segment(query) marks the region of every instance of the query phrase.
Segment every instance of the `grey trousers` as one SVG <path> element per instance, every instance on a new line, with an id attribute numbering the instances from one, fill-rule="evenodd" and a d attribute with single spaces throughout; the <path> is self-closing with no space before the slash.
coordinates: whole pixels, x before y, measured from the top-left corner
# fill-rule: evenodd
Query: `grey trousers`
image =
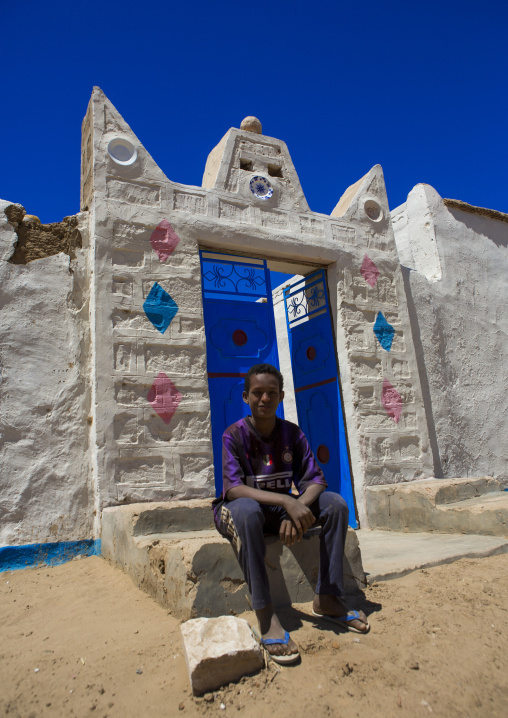
<path id="1" fill-rule="evenodd" d="M 282 507 L 263 505 L 252 499 L 246 498 L 240 498 L 224 503 L 223 509 L 228 516 L 229 529 L 228 534 L 234 548 L 252 597 L 252 606 L 254 610 L 262 609 L 271 602 L 269 585 L 265 562 L 266 548 L 264 538 L 265 533 L 278 533 L 281 522 L 287 517 L 285 511 Z M 344 597 L 343 576 L 343 557 L 348 525 L 348 509 L 345 501 L 339 494 L 324 491 L 310 507 L 316 519 L 316 523 L 321 526 L 320 541 L 319 572 L 316 593 L 336 595 L 339 599 Z"/>

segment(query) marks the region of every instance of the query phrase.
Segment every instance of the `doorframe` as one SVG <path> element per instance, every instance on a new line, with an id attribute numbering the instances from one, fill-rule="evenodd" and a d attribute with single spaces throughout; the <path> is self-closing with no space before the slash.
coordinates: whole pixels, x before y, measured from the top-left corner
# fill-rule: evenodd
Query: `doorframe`
<path id="1" fill-rule="evenodd" d="M 342 343 L 344 347 L 346 339 L 342 324 L 338 322 L 337 292 L 331 294 L 330 289 L 332 283 L 330 279 L 333 275 L 333 286 L 337 288 L 337 259 L 333 260 L 327 263 L 322 260 L 300 260 L 288 259 L 282 255 L 266 254 L 258 252 L 248 252 L 243 249 L 238 249 L 233 246 L 230 247 L 205 241 L 198 240 L 198 251 L 202 301 L 204 302 L 203 288 L 201 277 L 201 252 L 204 251 L 242 256 L 266 261 L 268 271 L 272 271 L 270 265 L 304 267 L 309 269 L 308 273 L 320 269 L 325 270 L 328 303 L 330 311 L 332 335 L 334 340 L 334 350 L 337 368 L 337 375 L 345 435 L 347 452 L 351 476 L 351 487 L 358 528 L 360 528 L 364 518 L 358 498 L 355 483 L 355 473 L 348 426 L 347 416 L 345 408 L 342 375 L 339 354 L 338 331 L 340 327 Z M 349 364 L 345 361 L 346 375 L 349 381 Z M 272 296 L 272 309 L 273 311 L 273 290 L 270 285 Z M 275 316 L 272 310 L 274 326 L 275 326 Z M 352 402 L 352 395 L 347 398 Z M 205 354 L 206 352 L 206 335 L 205 337 Z M 363 489 L 363 479 L 360 483 Z M 273 271 L 284 271 L 280 269 Z M 317 252 L 320 247 L 316 247 Z M 275 335 L 277 341 L 276 330 Z"/>

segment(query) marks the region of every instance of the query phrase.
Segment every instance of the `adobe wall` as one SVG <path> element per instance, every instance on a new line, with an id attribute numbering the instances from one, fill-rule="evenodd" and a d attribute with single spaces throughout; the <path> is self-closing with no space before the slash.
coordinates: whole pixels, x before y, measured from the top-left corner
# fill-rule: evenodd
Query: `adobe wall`
<path id="1" fill-rule="evenodd" d="M 67 225 L 42 230 L 49 239 L 47 243 L 32 242 L 30 226 L 38 227 L 38 221 L 28 218 L 21 233 L 26 240 L 20 245 L 14 226 L 8 222 L 5 211 L 13 204 L 0 200 L 0 308 L 2 319 L 0 326 L 0 454 L 1 458 L 0 525 L 0 545 L 38 543 L 87 539 L 92 538 L 94 515 L 94 495 L 89 442 L 90 388 L 89 274 L 86 249 L 79 248 L 75 242 L 73 259 L 59 250 L 57 236 L 66 237 Z M 72 233 L 81 229 L 86 241 L 86 227 L 82 215 L 72 219 Z M 22 224 L 24 209 L 18 206 L 18 219 Z M 21 254 L 25 263 L 12 263 Z M 20 254 L 20 246 L 27 250 Z"/>
<path id="2" fill-rule="evenodd" d="M 95 269 L 91 289 L 91 319 L 93 343 L 92 381 L 96 463 L 100 507 L 125 502 L 211 496 L 214 491 L 210 429 L 210 410 L 208 396 L 198 246 L 195 238 L 181 231 L 177 219 L 180 209 L 199 215 L 206 206 L 202 194 L 179 187 L 168 180 L 99 89 L 95 89 L 83 124 L 82 161 L 82 208 L 88 210 L 90 234 Z M 118 164 L 108 152 L 108 144 L 118 136 L 131 139 L 137 157 L 132 164 Z"/>
<path id="3" fill-rule="evenodd" d="M 406 203 L 391 212 L 400 260 L 403 266 L 408 303 L 427 413 L 436 477 L 464 477 L 483 476 L 506 477 L 508 453 L 506 438 L 508 431 L 508 366 L 506 360 L 508 345 L 508 319 L 506 310 L 508 295 L 508 215 L 450 200 L 443 200 L 431 186 L 419 184 L 410 192 Z"/>

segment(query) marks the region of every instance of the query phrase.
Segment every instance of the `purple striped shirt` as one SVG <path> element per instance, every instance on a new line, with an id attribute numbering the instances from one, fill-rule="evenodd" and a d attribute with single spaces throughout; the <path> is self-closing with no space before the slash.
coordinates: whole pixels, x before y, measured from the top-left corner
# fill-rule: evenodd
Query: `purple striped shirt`
<path id="1" fill-rule="evenodd" d="M 243 418 L 227 428 L 223 435 L 222 465 L 223 469 L 223 498 L 233 486 L 246 485 L 254 488 L 282 493 L 289 493 L 293 482 L 301 496 L 310 484 L 315 483 L 327 486 L 323 473 L 313 455 L 305 435 L 298 426 L 288 421 L 277 418 L 274 430 L 268 438 L 264 438 L 252 425 L 249 418 Z"/>

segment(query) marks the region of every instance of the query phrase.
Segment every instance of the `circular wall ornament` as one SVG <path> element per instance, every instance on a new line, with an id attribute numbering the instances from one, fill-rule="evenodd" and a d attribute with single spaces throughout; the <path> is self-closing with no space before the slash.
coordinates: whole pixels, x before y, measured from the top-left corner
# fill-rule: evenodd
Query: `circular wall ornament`
<path id="1" fill-rule="evenodd" d="M 273 194 L 273 189 L 271 184 L 265 177 L 261 176 L 253 176 L 250 181 L 249 185 L 252 193 L 257 199 L 267 200 L 271 198 Z"/>
<path id="2" fill-rule="evenodd" d="M 116 163 L 124 166 L 133 164 L 137 158 L 137 151 L 134 145 L 129 140 L 122 138 L 114 138 L 108 143 L 107 150 L 109 155 L 113 160 Z"/>
<path id="3" fill-rule="evenodd" d="M 367 199 L 364 204 L 364 210 L 367 216 L 370 220 L 374 222 L 380 222 L 383 218 L 383 212 L 381 207 L 379 203 L 371 199 Z"/>

